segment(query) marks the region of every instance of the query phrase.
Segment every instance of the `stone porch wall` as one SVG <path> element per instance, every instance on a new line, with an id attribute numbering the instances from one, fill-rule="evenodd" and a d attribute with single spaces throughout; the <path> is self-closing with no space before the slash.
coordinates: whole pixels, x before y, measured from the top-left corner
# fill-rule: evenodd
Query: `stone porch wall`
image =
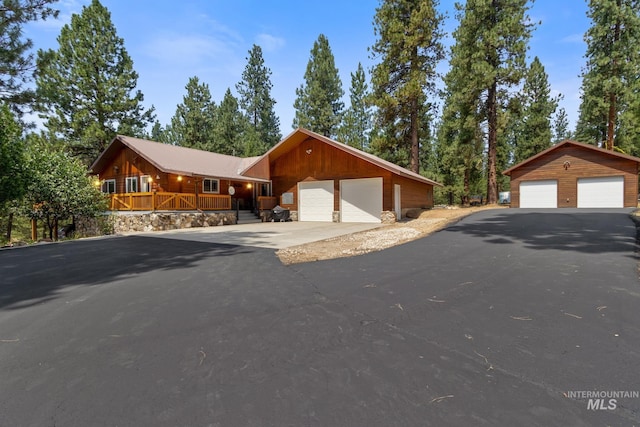
<path id="1" fill-rule="evenodd" d="M 216 226 L 236 224 L 236 211 L 206 212 L 197 212 L 112 212 L 99 218 L 83 219 L 77 218 L 76 223 L 76 232 L 82 236 L 95 236 L 118 233 L 159 231 L 190 228 Z"/>

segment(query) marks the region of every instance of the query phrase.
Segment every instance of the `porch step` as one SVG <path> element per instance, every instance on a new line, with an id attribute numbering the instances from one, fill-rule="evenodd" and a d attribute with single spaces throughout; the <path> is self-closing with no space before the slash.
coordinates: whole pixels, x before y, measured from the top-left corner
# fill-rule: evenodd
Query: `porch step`
<path id="1" fill-rule="evenodd" d="M 237 212 L 239 213 L 238 217 L 238 224 L 260 223 L 261 221 L 252 211 L 246 210 L 241 210 Z"/>

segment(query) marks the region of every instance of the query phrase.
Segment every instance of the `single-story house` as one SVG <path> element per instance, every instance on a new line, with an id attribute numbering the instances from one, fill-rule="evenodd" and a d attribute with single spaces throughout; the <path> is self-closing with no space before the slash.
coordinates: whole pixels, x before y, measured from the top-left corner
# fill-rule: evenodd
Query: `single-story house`
<path id="1" fill-rule="evenodd" d="M 269 180 L 242 176 L 238 173 L 259 158 L 242 158 L 118 135 L 91 166 L 91 173 L 96 176 L 103 192 L 110 194 L 110 209 L 115 211 L 122 210 L 150 211 L 157 210 L 231 210 L 232 195 L 239 209 L 252 209 L 259 196 L 270 196 Z"/>
<path id="2" fill-rule="evenodd" d="M 604 149 L 591 145 L 570 140 L 565 140 L 543 151 L 504 171 L 503 174 L 510 176 L 511 207 L 532 208 L 601 208 L 636 207 L 638 202 L 638 177 L 640 158 Z"/>
<path id="3" fill-rule="evenodd" d="M 433 187 L 439 184 L 420 175 L 370 154 L 304 129 L 296 129 L 261 157 L 241 158 L 154 142 L 125 136 L 117 136 L 93 164 L 90 171 L 97 177 L 103 192 L 110 193 L 111 210 L 219 210 L 232 209 L 232 198 L 237 201 L 237 208 L 256 211 L 270 210 L 277 204 L 290 211 L 292 217 L 302 221 L 365 222 L 377 222 L 400 218 L 403 210 L 414 208 L 428 208 L 433 206 Z"/>

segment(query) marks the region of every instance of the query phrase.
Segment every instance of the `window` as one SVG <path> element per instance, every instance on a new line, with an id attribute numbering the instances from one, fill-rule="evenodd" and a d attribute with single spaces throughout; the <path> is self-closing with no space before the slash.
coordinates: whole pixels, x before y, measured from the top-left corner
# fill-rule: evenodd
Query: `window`
<path id="1" fill-rule="evenodd" d="M 219 193 L 219 180 L 215 179 L 206 178 L 204 179 L 203 180 L 203 192 L 206 193 Z"/>
<path id="2" fill-rule="evenodd" d="M 101 186 L 101 191 L 104 193 L 111 194 L 116 192 L 116 180 L 114 179 L 109 179 L 107 180 L 103 180 Z"/>
<path id="3" fill-rule="evenodd" d="M 131 193 L 138 192 L 138 178 L 136 177 L 127 177 L 126 180 L 126 193 Z"/>

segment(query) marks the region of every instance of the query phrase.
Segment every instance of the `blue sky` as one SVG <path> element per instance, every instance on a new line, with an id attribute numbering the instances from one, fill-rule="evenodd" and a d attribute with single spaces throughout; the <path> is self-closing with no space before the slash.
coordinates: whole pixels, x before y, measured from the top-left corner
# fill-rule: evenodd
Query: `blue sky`
<path id="1" fill-rule="evenodd" d="M 110 11 L 112 20 L 132 59 L 139 75 L 138 88 L 144 93 L 146 106 L 155 105 L 158 120 L 164 125 L 168 124 L 185 92 L 184 86 L 192 75 L 208 84 L 216 104 L 221 101 L 227 88 L 236 94 L 235 85 L 241 78 L 249 51 L 254 43 L 262 47 L 265 64 L 272 72 L 272 95 L 277 103 L 274 111 L 279 115 L 283 136 L 291 132 L 294 112 L 295 89 L 301 85 L 311 49 L 319 34 L 327 35 L 342 81 L 347 106 L 351 72 L 356 71 L 359 61 L 368 71 L 374 63 L 367 50 L 375 41 L 372 23 L 379 0 L 327 0 L 319 1 L 281 0 L 183 0 L 179 2 L 159 0 L 101 0 Z M 537 0 L 530 11 L 531 20 L 540 22 L 530 42 L 529 60 L 538 55 L 545 67 L 554 94 L 564 94 L 560 106 L 566 108 L 572 127 L 577 119 L 579 104 L 580 74 L 586 47 L 583 36 L 589 25 L 586 0 Z M 69 23 L 72 14 L 81 12 L 83 5 L 88 5 L 91 0 L 62 0 L 56 4 L 61 13 L 58 19 L 31 24 L 25 29 L 25 35 L 33 39 L 36 48 L 57 48 L 57 38 L 63 25 Z M 454 15 L 454 0 L 442 0 L 438 10 L 449 14 L 443 26 L 448 34 L 445 44 L 452 44 L 451 34 L 457 25 Z M 446 60 L 440 68 L 446 72 Z"/>

